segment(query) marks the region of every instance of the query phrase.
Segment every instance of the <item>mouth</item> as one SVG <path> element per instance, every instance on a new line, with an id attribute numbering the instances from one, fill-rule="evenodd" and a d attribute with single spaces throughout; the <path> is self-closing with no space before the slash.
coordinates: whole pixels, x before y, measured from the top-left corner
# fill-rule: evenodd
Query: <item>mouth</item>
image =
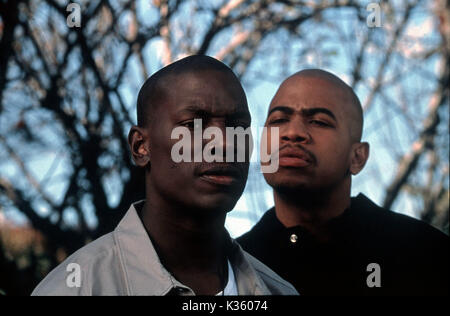
<path id="1" fill-rule="evenodd" d="M 280 157 L 279 162 L 279 166 L 284 167 L 291 167 L 298 168 L 305 167 L 310 165 L 310 162 L 301 158 L 297 157 L 285 156 L 287 157 Z"/>
<path id="2" fill-rule="evenodd" d="M 241 172 L 233 167 L 227 167 L 212 167 L 205 170 L 200 173 L 200 178 L 203 180 L 215 185 L 228 186 L 232 185 L 240 181 L 241 177 Z"/>
<path id="3" fill-rule="evenodd" d="M 284 167 L 298 168 L 302 168 L 307 167 L 313 164 L 314 160 L 312 156 L 306 152 L 302 150 L 290 147 L 286 147 L 285 149 L 280 151 L 279 156 L 279 166 Z"/>

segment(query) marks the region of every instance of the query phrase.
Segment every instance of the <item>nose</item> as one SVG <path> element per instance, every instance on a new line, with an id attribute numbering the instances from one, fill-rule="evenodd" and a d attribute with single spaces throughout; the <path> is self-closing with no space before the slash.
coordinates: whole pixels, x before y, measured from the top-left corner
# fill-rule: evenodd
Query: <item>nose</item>
<path id="1" fill-rule="evenodd" d="M 228 153 L 232 153 L 233 158 L 236 152 L 236 144 L 232 140 L 228 139 L 227 140 L 226 131 L 226 125 L 224 124 L 219 124 L 215 126 L 221 129 L 222 135 L 222 137 L 218 139 L 218 146 L 222 147 L 222 152 L 224 161 L 226 161 L 227 152 Z M 214 150 L 213 148 L 213 152 L 214 154 Z"/>
<path id="2" fill-rule="evenodd" d="M 311 136 L 307 127 L 301 119 L 292 119 L 280 129 L 280 136 L 281 140 L 299 143 L 307 143 L 311 142 Z"/>
<path id="3" fill-rule="evenodd" d="M 243 135 L 240 130 L 235 130 L 233 126 L 226 126 L 225 122 L 214 122 L 210 126 L 220 129 L 222 137 L 214 137 L 214 141 L 215 145 L 211 150 L 211 155 L 216 155 L 216 148 L 220 148 L 222 152 L 223 162 L 241 162 L 248 161 L 251 151 L 252 145 L 251 147 L 252 138 L 251 131 L 247 138 L 245 130 Z M 230 135 L 227 135 L 227 127 L 231 128 L 229 132 Z M 206 140 L 203 142 L 207 143 L 211 140 Z"/>
<path id="4" fill-rule="evenodd" d="M 229 141 L 227 141 L 226 132 L 226 126 L 224 122 L 220 121 L 215 121 L 208 123 L 208 127 L 204 134 L 203 145 L 203 149 L 205 149 L 205 146 L 209 146 L 207 151 L 210 155 L 215 156 L 218 154 L 222 157 L 223 161 L 226 161 L 227 153 L 231 153 L 231 156 L 235 154 L 236 148 L 235 150 L 236 145 Z M 216 149 L 221 151 L 220 155 L 216 150 Z"/>

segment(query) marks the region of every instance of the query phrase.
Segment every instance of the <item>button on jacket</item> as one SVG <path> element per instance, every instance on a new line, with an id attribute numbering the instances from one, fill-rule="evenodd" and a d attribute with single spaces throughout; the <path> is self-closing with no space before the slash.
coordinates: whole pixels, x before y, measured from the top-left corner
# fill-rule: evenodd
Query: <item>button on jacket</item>
<path id="1" fill-rule="evenodd" d="M 31 295 L 174 295 L 195 295 L 194 291 L 176 280 L 162 265 L 136 210 L 143 201 L 133 204 L 114 231 L 101 237 L 77 251 L 58 266 L 37 286 Z M 299 295 L 293 286 L 284 280 L 259 261 L 241 249 L 237 243 L 230 238 L 230 251 L 229 257 L 235 276 L 239 295 Z"/>

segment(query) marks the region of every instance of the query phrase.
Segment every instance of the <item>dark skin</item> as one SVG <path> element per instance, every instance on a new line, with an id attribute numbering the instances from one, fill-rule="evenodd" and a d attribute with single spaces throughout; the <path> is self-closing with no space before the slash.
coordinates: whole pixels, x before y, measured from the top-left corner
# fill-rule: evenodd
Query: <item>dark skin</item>
<path id="1" fill-rule="evenodd" d="M 265 179 L 274 189 L 274 199 L 277 218 L 287 227 L 302 226 L 315 236 L 318 240 L 325 241 L 331 238 L 327 225 L 331 219 L 341 215 L 350 205 L 351 175 L 357 175 L 363 168 L 369 156 L 369 144 L 359 141 L 361 133 L 361 121 L 354 103 L 354 99 L 347 86 L 336 77 L 320 70 L 309 70 L 295 74 L 283 82 L 273 99 L 270 106 L 266 126 L 271 127 L 279 127 L 280 166 L 277 172 L 264 174 Z"/>
<path id="2" fill-rule="evenodd" d="M 212 126 L 220 128 L 225 136 L 225 126 L 241 126 L 246 127 L 250 125 L 250 116 L 245 95 L 240 83 L 230 72 L 214 70 L 184 72 L 164 79 L 163 89 L 157 105 L 151 112 L 152 118 L 151 122 L 146 128 L 133 126 L 129 134 L 129 142 L 135 164 L 146 169 L 146 201 L 141 214 L 141 218 L 153 242 L 164 267 L 174 275 L 177 280 L 191 288 L 198 295 L 214 295 L 223 289 L 226 281 L 227 261 L 226 263 L 224 225 L 226 213 L 233 208 L 244 189 L 248 172 L 248 162 L 236 163 L 174 162 L 171 158 L 171 148 L 179 140 L 171 138 L 171 132 L 175 127 L 184 126 L 190 129 L 193 136 L 193 119 L 203 119 L 203 129 Z M 220 175 L 205 175 L 205 171 L 218 166 L 234 172 L 231 183 L 225 184 L 215 181 Z M 225 154 L 228 145 L 224 139 L 221 144 Z M 203 140 L 204 147 L 209 140 Z"/>

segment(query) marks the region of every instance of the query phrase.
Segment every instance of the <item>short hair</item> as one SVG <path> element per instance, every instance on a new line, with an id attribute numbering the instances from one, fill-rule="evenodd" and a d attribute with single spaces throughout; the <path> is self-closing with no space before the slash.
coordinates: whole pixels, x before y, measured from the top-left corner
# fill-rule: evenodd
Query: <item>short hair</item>
<path id="1" fill-rule="evenodd" d="M 208 70 L 213 70 L 231 73 L 234 78 L 238 79 L 233 72 L 228 66 L 216 59 L 205 55 L 191 55 L 175 62 L 159 70 L 147 79 L 142 86 L 139 92 L 137 100 L 137 124 L 141 127 L 146 127 L 151 121 L 151 111 L 159 102 L 166 89 L 165 84 L 170 76 L 197 71 Z"/>

